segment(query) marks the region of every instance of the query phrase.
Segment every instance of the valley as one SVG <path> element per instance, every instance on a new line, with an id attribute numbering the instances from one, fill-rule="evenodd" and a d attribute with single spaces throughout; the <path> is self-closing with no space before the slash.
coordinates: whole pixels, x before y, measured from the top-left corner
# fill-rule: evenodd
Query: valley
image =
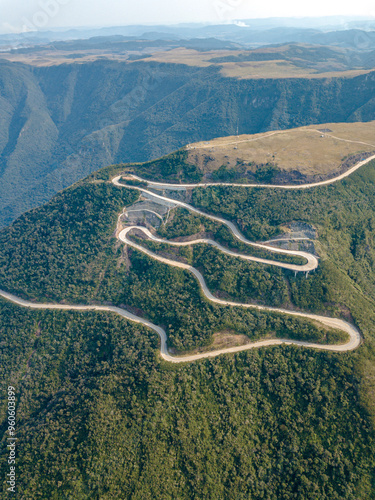
<path id="1" fill-rule="evenodd" d="M 216 185 L 204 186 L 199 183 L 191 187 L 188 204 L 181 199 L 183 184 L 171 186 L 167 174 L 161 186 L 143 178 L 143 165 L 107 167 L 57 195 L 49 204 L 27 213 L 0 233 L 0 280 L 3 298 L 0 303 L 5 334 L 10 336 L 18 361 L 3 357 L 2 372 L 21 390 L 19 405 L 22 488 L 32 496 L 40 486 L 44 496 L 51 494 L 63 463 L 69 464 L 70 472 L 64 474 L 61 488 L 84 499 L 84 472 L 108 466 L 108 447 L 116 443 L 115 459 L 122 477 L 107 472 L 104 482 L 92 481 L 91 490 L 103 493 L 103 487 L 115 497 L 117 488 L 127 495 L 133 487 L 143 496 L 164 497 L 157 474 L 150 480 L 149 465 L 146 475 L 128 473 L 147 454 L 149 463 L 162 461 L 173 476 L 189 463 L 199 467 L 201 461 L 190 455 L 183 428 L 168 431 L 170 438 L 180 440 L 180 466 L 168 465 L 168 448 L 162 435 L 169 424 L 162 418 L 190 421 L 197 444 L 223 472 L 223 453 L 232 461 L 232 447 L 222 438 L 220 453 L 211 449 L 209 438 L 197 438 L 203 425 L 212 432 L 240 432 L 235 442 L 243 447 L 242 457 L 263 445 L 260 462 L 249 454 L 257 472 L 265 466 L 271 482 L 264 486 L 252 475 L 251 488 L 255 495 L 272 488 L 277 499 L 288 487 L 269 469 L 277 458 L 263 443 L 269 442 L 268 429 L 276 429 L 278 448 L 291 439 L 298 448 L 293 462 L 286 451 L 282 467 L 299 467 L 300 461 L 317 457 L 311 439 L 301 438 L 301 431 L 319 444 L 319 467 L 326 471 L 330 487 L 322 497 L 329 498 L 335 490 L 345 499 L 346 491 L 336 481 L 343 481 L 357 489 L 360 480 L 364 498 L 370 490 L 372 454 L 371 416 L 373 409 L 370 397 L 373 381 L 368 365 L 373 342 L 373 274 L 368 264 L 373 255 L 362 251 L 372 234 L 365 232 L 356 245 L 355 263 L 349 258 L 347 237 L 358 222 L 365 229 L 373 217 L 374 161 L 370 159 L 343 178 L 319 186 L 263 187 Z M 178 246 L 192 250 L 184 255 L 200 271 L 191 277 L 173 260 L 158 257 L 159 249 L 148 252 L 145 239 L 139 244 L 117 224 L 125 224 L 123 206 L 136 210 L 140 192 L 153 200 L 152 210 L 157 213 L 160 196 L 170 204 L 170 213 L 162 211 L 160 227 L 173 245 L 173 231 L 189 237 L 203 224 L 206 232 L 220 231 L 221 220 L 226 219 L 231 227 L 239 226 L 246 241 L 267 241 L 275 232 L 275 216 L 282 227 L 291 220 L 307 221 L 318 229 L 319 266 L 308 275 L 263 263 L 225 254 L 205 243 Z M 220 413 L 221 398 L 231 397 L 235 408 L 252 416 L 244 436 L 242 420 L 228 414 L 229 422 L 211 417 Z M 146 167 L 164 177 L 163 169 L 176 165 L 172 178 L 179 179 L 186 164 L 172 156 Z M 208 349 L 214 338 L 226 330 L 229 343 L 240 333 L 249 340 L 236 345 Z M 334 450 L 345 460 L 352 457 L 344 469 L 325 457 L 334 447 L 324 441 L 327 434 L 335 439 Z M 207 484 L 207 496 L 226 495 L 233 488 L 218 481 Z M 106 407 L 110 401 L 114 414 L 109 435 L 101 430 L 99 416 L 109 416 Z M 318 478 L 304 485 L 293 479 L 294 487 L 307 496 L 313 483 L 322 492 L 325 488 Z M 188 498 L 191 491 L 187 486 L 168 485 L 180 498 Z M 52 473 L 45 475 L 41 465 L 31 470 L 26 461 L 33 463 L 41 456 Z M 314 398 L 323 398 L 324 416 L 306 408 L 318 408 Z M 87 463 L 84 458 L 89 449 L 95 449 L 98 461 Z M 336 327 L 345 329 L 351 337 L 350 343 L 336 334 Z M 41 445 L 52 418 L 56 430 L 49 431 L 48 445 Z M 120 178 L 133 168 L 133 186 Z M 71 433 L 71 413 L 75 421 L 82 434 Z M 262 250 L 277 256 L 281 248 L 265 246 Z M 128 442 L 142 435 L 142 450 Z M 68 444 L 64 455 L 57 451 L 62 438 Z M 281 427 L 292 418 L 299 424 L 289 429 Z M 334 414 L 341 424 L 329 431 Z M 341 389 L 333 391 L 327 386 L 326 378 Z M 183 391 L 183 401 L 175 393 L 176 383 Z M 354 458 L 348 448 L 354 443 L 358 454 Z M 221 191 L 219 208 L 215 204 L 215 192 Z M 173 216 L 175 210 L 187 210 L 187 215 Z M 190 417 L 178 410 L 188 404 Z M 156 433 L 152 449 L 148 447 L 151 433 Z M 189 473 L 194 491 L 201 490 Z M 234 199 L 237 206 L 235 216 L 230 210 Z M 210 301 L 200 295 L 200 285 L 206 293 Z M 142 208 L 131 216 L 142 218 Z M 242 246 L 234 252 L 246 255 Z M 77 382 L 81 388 L 79 394 L 74 393 Z M 265 203 L 272 209 L 268 213 L 261 203 Z M 365 339 L 360 343 L 357 327 Z M 241 490 L 249 491 L 247 480 Z M 263 405 L 257 413 L 254 403 Z"/>
<path id="2" fill-rule="evenodd" d="M 9 386 L 16 437 L 14 458 L 16 498 L 22 500 L 369 500 L 375 498 L 375 26 L 371 18 L 268 18 L 217 22 L 212 17 L 210 24 L 140 25 L 105 27 L 74 26 L 70 29 L 28 29 L 46 13 L 40 2 L 39 11 L 26 17 L 27 31 L 0 34 L 0 390 L 0 492 L 8 499 Z M 78 8 L 76 4 L 57 1 L 64 16 Z M 226 2 L 230 17 L 246 8 Z M 89 18 L 98 6 L 94 1 L 83 15 Z M 111 2 L 102 7 L 111 16 Z M 171 15 L 180 8 L 174 3 Z"/>
<path id="3" fill-rule="evenodd" d="M 23 212 L 47 201 L 57 192 L 106 165 L 121 162 L 142 162 L 156 158 L 189 144 L 237 134 L 253 134 L 320 123 L 345 122 L 367 122 L 373 119 L 374 72 L 348 77 L 291 78 L 241 79 L 223 76 L 218 66 L 212 63 L 205 67 L 154 61 L 121 61 L 101 60 L 42 66 L 8 61 L 4 58 L 0 64 L 0 101 L 1 123 L 0 148 L 0 227 L 8 225 Z M 343 158 L 350 148 L 343 145 Z M 285 160 L 281 151 L 279 159 Z"/>

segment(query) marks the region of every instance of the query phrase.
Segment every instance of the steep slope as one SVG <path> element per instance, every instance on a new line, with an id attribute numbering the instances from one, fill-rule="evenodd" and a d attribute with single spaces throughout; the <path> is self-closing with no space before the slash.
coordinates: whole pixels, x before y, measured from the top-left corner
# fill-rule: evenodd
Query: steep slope
<path id="1" fill-rule="evenodd" d="M 0 225 L 8 224 L 20 213 L 47 200 L 60 189 L 69 185 L 105 164 L 121 161 L 142 161 L 165 154 L 187 143 L 235 133 L 238 124 L 241 133 L 255 133 L 267 130 L 322 122 L 370 120 L 374 118 L 374 100 L 375 73 L 371 73 L 354 78 L 316 79 L 249 80 L 245 81 L 222 77 L 217 68 L 199 68 L 180 65 L 136 62 L 131 64 L 99 61 L 92 63 L 33 68 L 29 66 L 4 62 L 0 64 L 1 114 L 0 144 L 1 150 Z"/>
<path id="2" fill-rule="evenodd" d="M 194 256 L 215 290 L 230 296 L 240 289 L 247 291 L 247 300 L 283 300 L 289 305 L 345 317 L 359 325 L 366 341 L 356 352 L 341 354 L 287 346 L 225 356 L 174 367 L 159 360 L 157 337 L 148 330 L 106 313 L 32 311 L 0 301 L 1 382 L 3 394 L 9 384 L 15 387 L 17 396 L 18 488 L 26 498 L 123 499 L 257 498 L 310 500 L 312 494 L 318 499 L 366 500 L 374 496 L 374 401 L 373 397 L 375 325 L 373 301 L 374 275 L 374 226 L 375 166 L 373 162 L 343 181 L 301 193 L 243 188 L 216 187 L 194 190 L 192 203 L 240 222 L 248 237 L 266 236 L 288 220 L 310 221 L 317 225 L 322 261 L 318 271 L 308 277 L 281 272 L 256 264 L 245 267 L 204 247 Z M 119 212 L 137 199 L 134 191 L 116 187 L 104 181 L 125 167 L 109 167 L 57 195 L 49 204 L 29 212 L 0 232 L 0 286 L 32 299 L 74 302 L 110 302 L 132 305 L 135 311 L 166 325 L 172 344 L 178 348 L 207 343 L 214 331 L 228 330 L 249 335 L 264 335 L 274 329 L 275 323 L 265 316 L 248 316 L 243 310 L 213 308 L 199 295 L 196 283 L 185 274 L 118 245 L 114 233 Z M 6 404 L 1 405 L 1 450 L 6 451 Z M 4 476 L 8 470 L 7 454 L 1 453 L 0 466 Z M 162 168 L 167 158 L 150 165 L 154 169 Z M 288 325 L 296 334 L 301 333 L 301 324 Z M 166 225 L 165 232 L 178 228 Z"/>
<path id="3" fill-rule="evenodd" d="M 1 336 L 14 347 L 2 360 L 2 377 L 15 386 L 17 394 L 17 491 L 21 497 L 45 500 L 68 498 L 79 500 L 98 498 L 109 500 L 154 500 L 203 498 L 207 500 L 253 498 L 310 500 L 313 494 L 320 499 L 366 500 L 373 497 L 374 439 L 368 416 L 359 403 L 360 383 L 353 361 L 336 355 L 283 347 L 228 356 L 177 367 L 164 366 L 154 359 L 156 339 L 145 330 L 108 315 L 61 313 L 33 313 L 0 303 L 0 316 L 5 327 Z M 1 453 L 0 469 L 4 478 L 8 471 L 7 454 Z M 4 482 L 1 491 L 6 495 Z"/>
<path id="4" fill-rule="evenodd" d="M 249 339 L 257 339 L 271 332 L 276 336 L 332 343 L 340 341 L 340 337 L 334 338 L 336 334 L 317 328 L 315 324 L 301 319 L 270 312 L 227 307 L 207 301 L 201 295 L 198 283 L 189 273 L 158 263 L 138 251 L 125 251 L 113 235 L 118 216 L 124 205 L 131 205 L 138 198 L 134 191 L 102 183 L 83 183 L 60 194 L 45 206 L 25 214 L 11 226 L 0 233 L 0 288 L 17 295 L 37 301 L 81 304 L 106 303 L 136 311 L 157 324 L 166 325 L 169 347 L 183 351 L 209 346 L 212 342 L 214 334 L 228 328 L 244 335 Z M 243 272 L 249 273 L 246 299 L 252 298 L 265 304 L 290 306 L 288 299 L 287 285 L 282 279 L 282 272 L 266 264 L 259 269 L 259 265 L 250 262 L 245 264 Z M 251 281 L 262 276 L 263 269 L 264 275 L 261 293 L 257 294 L 251 289 Z M 170 309 L 171 300 L 176 307 Z"/>

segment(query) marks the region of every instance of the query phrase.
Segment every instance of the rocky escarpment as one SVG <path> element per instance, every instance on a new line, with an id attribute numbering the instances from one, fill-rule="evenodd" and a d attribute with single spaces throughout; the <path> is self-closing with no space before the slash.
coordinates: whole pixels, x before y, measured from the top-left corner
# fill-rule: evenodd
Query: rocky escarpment
<path id="1" fill-rule="evenodd" d="M 4 62 L 0 63 L 0 226 L 6 225 L 23 212 L 48 200 L 53 194 L 101 167 L 116 162 L 144 161 L 170 152 L 188 143 L 233 134 L 239 125 L 240 133 L 255 133 L 273 129 L 281 129 L 314 123 L 372 120 L 375 115 L 375 72 L 353 78 L 241 80 L 225 78 L 214 67 L 200 68 L 174 64 L 135 62 L 130 64 L 111 61 L 97 61 L 89 63 L 34 68 L 26 65 Z"/>

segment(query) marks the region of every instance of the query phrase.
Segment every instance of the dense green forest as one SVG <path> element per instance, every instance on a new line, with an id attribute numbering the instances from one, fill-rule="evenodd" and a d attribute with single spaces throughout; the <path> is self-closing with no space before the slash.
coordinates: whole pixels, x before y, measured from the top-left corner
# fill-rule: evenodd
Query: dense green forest
<path id="1" fill-rule="evenodd" d="M 156 357 L 157 338 L 150 330 L 128 323 L 115 315 L 100 313 L 34 312 L 1 302 L 2 346 L 11 345 L 12 349 L 2 349 L 1 373 L 2 393 L 10 382 L 17 388 L 17 485 L 19 499 L 123 500 L 258 499 L 278 500 L 345 499 L 352 500 L 373 498 L 374 437 L 367 414 L 360 403 L 360 385 L 352 354 L 332 354 L 294 347 L 281 347 L 257 350 L 176 366 L 160 362 Z M 2 437 L 0 469 L 3 478 L 8 470 Z M 4 432 L 4 403 L 1 404 L 2 436 Z"/>
<path id="2" fill-rule="evenodd" d="M 203 244 L 185 251 L 185 257 L 202 271 L 213 293 L 229 297 L 340 316 L 360 326 L 365 343 L 353 353 L 337 354 L 284 346 L 250 351 L 176 366 L 160 361 L 156 334 L 111 314 L 31 311 L 0 301 L 2 391 L 11 382 L 17 389 L 19 493 L 22 499 L 212 499 L 337 499 L 364 500 L 375 498 L 374 440 L 375 404 L 375 325 L 374 290 L 375 166 L 373 162 L 343 181 L 327 187 L 296 191 L 212 187 L 193 191 L 193 204 L 233 220 L 250 239 L 266 239 L 288 221 L 306 221 L 317 226 L 321 262 L 319 268 L 308 277 L 226 256 Z M 133 190 L 119 188 L 104 180 L 124 166 L 107 168 L 57 195 L 50 203 L 25 214 L 0 233 L 0 288 L 40 301 L 63 301 L 67 303 L 110 303 L 124 305 L 166 328 L 171 346 L 181 351 L 210 344 L 214 332 L 228 331 L 256 338 L 269 334 L 329 342 L 337 340 L 311 323 L 283 316 L 212 305 L 202 298 L 196 280 L 188 273 L 160 263 L 135 250 L 125 248 L 114 237 L 117 218 L 124 205 L 132 205 L 139 195 Z M 165 228 L 166 236 L 173 237 L 186 226 L 195 232 L 203 221 L 183 212 L 182 228 L 175 222 Z M 5 403 L 2 398 L 2 471 L 6 471 Z M 158 247 L 157 251 L 172 251 L 168 248 Z"/>
<path id="3" fill-rule="evenodd" d="M 266 334 L 322 342 L 336 341 L 342 337 L 335 332 L 326 332 L 305 320 L 272 313 L 219 306 L 206 301 L 201 295 L 198 283 L 190 273 L 164 265 L 137 251 L 125 250 L 114 236 L 115 224 L 123 206 L 131 204 L 138 196 L 137 191 L 114 187 L 108 183 L 80 183 L 56 196 L 49 204 L 23 215 L 11 226 L 0 232 L 0 287 L 20 296 L 46 302 L 51 301 L 73 303 L 108 303 L 133 308 L 154 322 L 165 326 L 170 346 L 182 351 L 211 344 L 213 333 L 228 330 L 244 334 L 253 339 L 260 338 Z M 263 275 L 261 288 L 252 296 L 264 267 L 249 264 L 245 267 L 238 259 L 228 258 L 232 263 L 225 278 L 234 284 L 238 280 L 243 280 L 242 287 L 246 289 L 246 296 L 242 298 L 232 286 L 232 297 L 240 302 L 246 299 L 276 306 L 286 301 L 285 289 L 280 272 L 268 269 Z M 212 269 L 207 265 L 208 281 L 216 292 L 223 288 L 224 280 L 212 277 Z M 171 301 L 176 307 L 170 307 Z"/>
<path id="4" fill-rule="evenodd" d="M 259 79 L 242 80 L 223 77 L 219 67 L 190 67 L 186 65 L 136 61 L 130 64 L 124 62 L 99 60 L 92 62 L 63 64 L 35 67 L 20 63 L 0 62 L 0 227 L 10 223 L 22 213 L 49 200 L 58 191 L 70 185 L 101 167 L 116 162 L 142 162 L 157 158 L 189 143 L 234 134 L 238 125 L 241 135 L 318 123 L 365 121 L 374 119 L 373 99 L 375 84 L 375 72 L 354 77 L 323 78 Z"/>
<path id="5" fill-rule="evenodd" d="M 196 206 L 225 216 L 236 223 L 248 238 L 258 240 L 266 240 L 274 235 L 278 227 L 286 221 L 298 221 L 311 223 L 319 227 L 319 240 L 325 257 L 333 261 L 337 258 L 340 268 L 366 294 L 375 299 L 375 239 L 375 162 L 371 163 L 339 183 L 312 189 L 295 191 L 272 189 L 255 189 L 215 187 L 204 189 L 196 189 L 193 194 L 193 202 Z"/>
<path id="6" fill-rule="evenodd" d="M 298 256 L 283 254 L 276 252 L 271 252 L 263 248 L 258 248 L 239 241 L 225 225 L 219 222 L 213 221 L 205 217 L 193 213 L 184 208 L 176 208 L 171 213 L 166 224 L 161 225 L 158 229 L 157 234 L 167 239 L 171 239 L 182 236 L 189 236 L 201 234 L 222 244 L 225 248 L 240 253 L 265 259 L 297 264 L 302 264 L 306 263 L 306 259 L 302 257 Z M 273 236 L 277 236 L 281 232 L 279 228 L 275 228 Z"/>

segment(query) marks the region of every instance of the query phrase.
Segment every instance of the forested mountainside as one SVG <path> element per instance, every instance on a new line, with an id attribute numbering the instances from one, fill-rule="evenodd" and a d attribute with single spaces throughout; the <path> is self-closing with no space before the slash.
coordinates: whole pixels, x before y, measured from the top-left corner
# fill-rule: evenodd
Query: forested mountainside
<path id="1" fill-rule="evenodd" d="M 240 133 L 250 133 L 315 123 L 373 120 L 375 115 L 375 72 L 351 78 L 242 80 L 222 77 L 217 68 L 202 68 L 173 64 L 135 62 L 131 64 L 103 61 L 90 63 L 40 67 L 4 62 L 0 64 L 0 226 L 8 224 L 22 212 L 47 200 L 58 191 L 106 164 L 122 161 L 144 161 L 167 153 L 190 142 L 233 134 L 239 125 Z"/>
<path id="2" fill-rule="evenodd" d="M 368 417 L 360 402 L 360 381 L 352 357 L 287 347 L 274 348 L 226 356 L 187 365 L 164 365 L 155 359 L 156 337 L 144 328 L 134 326 L 109 314 L 85 314 L 54 312 L 34 313 L 0 303 L 0 316 L 6 323 L 3 339 L 14 348 L 2 356 L 2 378 L 13 381 L 17 388 L 18 441 L 17 484 L 20 499 L 51 500 L 173 500 L 263 499 L 272 500 L 368 500 L 373 498 L 374 437 Z M 2 460 L 0 467 L 3 478 L 9 467 Z M 13 341 L 17 331 L 17 346 Z"/>
<path id="3" fill-rule="evenodd" d="M 374 161 L 338 183 L 298 192 L 225 187 L 199 188 L 193 192 L 192 203 L 242 223 L 241 229 L 251 238 L 271 237 L 282 225 L 293 220 L 315 224 L 319 237 L 320 267 L 308 277 L 254 263 L 243 264 L 204 245 L 189 254 L 194 263 L 202 269 L 212 291 L 236 298 L 240 289 L 242 299 L 324 313 L 348 319 L 359 326 L 365 342 L 352 353 L 330 353 L 293 346 L 272 347 L 174 366 L 159 359 L 158 340 L 152 331 L 108 313 L 33 311 L 0 301 L 2 391 L 11 383 L 17 392 L 18 486 L 22 498 L 51 499 L 203 499 L 332 500 L 367 500 L 375 497 L 374 396 L 374 219 L 375 168 Z M 46 205 L 29 212 L 0 232 L 0 287 L 33 300 L 72 303 L 111 303 L 127 305 L 167 328 L 170 345 L 181 349 L 210 344 L 213 332 L 227 330 L 254 338 L 274 330 L 281 324 L 270 314 L 213 305 L 200 296 L 196 280 L 184 271 L 162 264 L 135 250 L 125 249 L 113 235 L 120 211 L 138 198 L 135 191 L 106 182 L 124 166 L 107 168 L 57 195 Z M 191 233 L 205 221 L 178 212 L 164 228 L 165 237 Z M 292 335 L 304 335 L 304 323 L 291 322 L 280 327 Z M 1 447 L 5 447 L 5 404 L 1 408 Z M 165 159 L 148 165 L 155 171 L 165 168 Z M 1 471 L 7 470 L 6 454 L 1 453 Z"/>

